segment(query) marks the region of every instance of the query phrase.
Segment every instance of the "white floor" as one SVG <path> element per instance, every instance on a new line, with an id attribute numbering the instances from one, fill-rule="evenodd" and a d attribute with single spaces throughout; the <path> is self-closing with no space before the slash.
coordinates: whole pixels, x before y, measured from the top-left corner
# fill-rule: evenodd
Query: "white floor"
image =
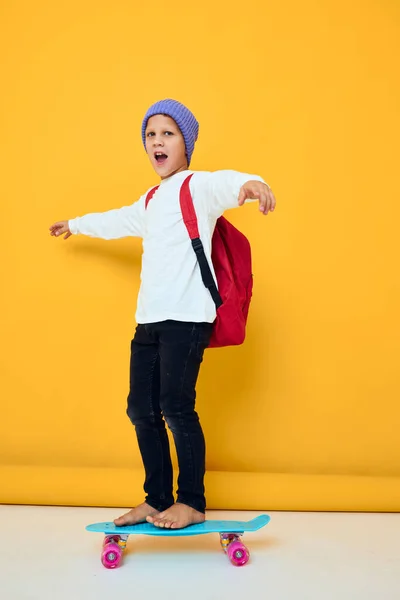
<path id="1" fill-rule="evenodd" d="M 2 600 L 95 600 L 125 598 L 135 600 L 221 600 L 225 598 L 243 600 L 400 600 L 400 514 L 301 513 L 269 512 L 272 521 L 259 532 L 245 534 L 244 540 L 252 553 L 250 561 L 245 567 L 234 567 L 220 548 L 218 534 L 172 538 L 141 536 L 130 536 L 122 566 L 114 570 L 106 570 L 99 560 L 103 535 L 85 531 L 85 526 L 92 522 L 112 520 L 123 509 L 0 506 L 1 543 L 0 548 L 0 596 Z M 240 511 L 210 511 L 207 518 L 249 519 L 261 513 Z"/>

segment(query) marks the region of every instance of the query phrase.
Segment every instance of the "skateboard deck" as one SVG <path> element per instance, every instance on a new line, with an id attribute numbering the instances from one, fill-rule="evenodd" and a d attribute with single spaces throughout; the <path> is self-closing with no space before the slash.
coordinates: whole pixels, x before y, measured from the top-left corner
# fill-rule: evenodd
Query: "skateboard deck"
<path id="1" fill-rule="evenodd" d="M 191 536 L 212 533 L 219 533 L 221 546 L 235 566 L 242 566 L 248 562 L 250 552 L 239 538 L 246 532 L 255 532 L 269 523 L 270 517 L 264 514 L 249 521 L 217 520 L 208 520 L 199 524 L 194 524 L 182 529 L 159 528 L 152 524 L 147 522 L 134 525 L 118 526 L 111 522 L 96 523 L 87 526 L 85 530 L 105 534 L 101 559 L 103 564 L 107 568 L 114 568 L 120 565 L 128 537 L 137 534 L 168 537 Z"/>

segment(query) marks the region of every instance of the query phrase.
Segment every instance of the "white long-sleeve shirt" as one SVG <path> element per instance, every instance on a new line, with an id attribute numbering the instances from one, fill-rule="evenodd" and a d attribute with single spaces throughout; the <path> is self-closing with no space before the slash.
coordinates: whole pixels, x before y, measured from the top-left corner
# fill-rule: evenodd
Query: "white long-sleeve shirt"
<path id="1" fill-rule="evenodd" d="M 261 177 L 230 170 L 212 172 L 184 171 L 163 180 L 145 210 L 147 192 L 131 205 L 101 213 L 94 213 L 69 220 L 70 232 L 108 240 L 132 236 L 143 237 L 141 280 L 135 319 L 138 324 L 164 321 L 169 319 L 187 322 L 213 322 L 216 317 L 216 308 L 208 289 L 204 286 L 196 256 L 182 216 L 180 205 L 180 189 L 185 178 L 194 173 L 190 183 L 190 189 L 198 221 L 199 232 L 210 267 L 216 280 L 211 258 L 212 238 L 217 219 L 228 209 L 238 207 L 238 198 L 241 186 L 249 180 L 264 181 Z"/>

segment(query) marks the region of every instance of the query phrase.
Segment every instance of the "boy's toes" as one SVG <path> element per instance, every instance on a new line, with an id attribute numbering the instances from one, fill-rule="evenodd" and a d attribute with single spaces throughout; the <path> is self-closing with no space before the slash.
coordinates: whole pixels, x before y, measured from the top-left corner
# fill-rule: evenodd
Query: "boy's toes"
<path id="1" fill-rule="evenodd" d="M 154 519 L 153 524 L 154 526 L 159 527 L 163 526 L 162 523 L 163 522 L 159 520 L 161 519 L 156 518 L 158 519 Z"/>
<path id="2" fill-rule="evenodd" d="M 161 521 L 157 520 L 153 522 L 154 526 L 159 527 L 159 528 L 163 527 L 163 523 Z"/>
<path id="3" fill-rule="evenodd" d="M 156 516 L 152 517 L 151 516 L 147 517 L 147 521 L 158 527 L 163 526 L 161 523 L 164 516 L 164 512 L 157 514 Z"/>
<path id="4" fill-rule="evenodd" d="M 156 517 L 148 516 L 146 518 L 147 523 L 148 522 L 154 524 L 155 518 Z"/>

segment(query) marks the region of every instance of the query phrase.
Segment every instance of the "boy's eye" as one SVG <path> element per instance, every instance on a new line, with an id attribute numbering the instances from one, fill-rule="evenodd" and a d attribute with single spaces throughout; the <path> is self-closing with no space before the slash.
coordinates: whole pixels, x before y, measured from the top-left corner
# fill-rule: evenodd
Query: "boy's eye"
<path id="1" fill-rule="evenodd" d="M 151 131 L 147 133 L 147 137 L 151 137 L 155 136 L 155 132 L 154 132 Z M 174 135 L 174 133 L 170 131 L 165 131 L 164 134 L 168 136 Z"/>

